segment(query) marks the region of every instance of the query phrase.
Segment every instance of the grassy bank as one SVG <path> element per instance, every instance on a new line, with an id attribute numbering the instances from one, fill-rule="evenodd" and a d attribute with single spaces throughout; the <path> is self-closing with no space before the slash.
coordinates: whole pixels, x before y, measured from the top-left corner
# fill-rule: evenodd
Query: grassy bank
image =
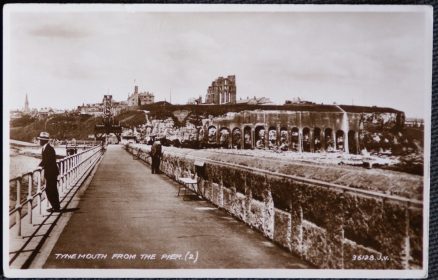
<path id="1" fill-rule="evenodd" d="M 265 156 L 261 157 L 251 157 L 226 153 L 221 153 L 205 150 L 195 150 L 170 147 L 164 147 L 164 153 L 174 154 L 178 154 L 182 156 L 194 156 L 219 161 L 226 163 L 232 163 L 257 168 L 274 172 L 327 182 L 365 190 L 378 191 L 387 194 L 396 195 L 419 200 L 423 200 L 423 176 L 415 175 L 396 171 L 377 169 L 366 169 L 362 167 L 332 165 L 328 164 L 307 163 L 302 161 L 286 160 L 282 160 Z M 145 145 L 138 145 L 145 149 Z"/>

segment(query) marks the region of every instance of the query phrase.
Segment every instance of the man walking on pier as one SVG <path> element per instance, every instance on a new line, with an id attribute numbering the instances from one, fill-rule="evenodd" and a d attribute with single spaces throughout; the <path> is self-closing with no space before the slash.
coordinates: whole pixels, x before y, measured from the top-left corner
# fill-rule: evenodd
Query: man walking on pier
<path id="1" fill-rule="evenodd" d="M 39 165 L 44 169 L 44 176 L 46 180 L 46 189 L 45 189 L 48 200 L 52 207 L 46 211 L 53 212 L 60 212 L 60 208 L 59 195 L 57 187 L 57 177 L 59 173 L 58 167 L 56 161 L 56 154 L 54 149 L 49 143 L 49 133 L 45 132 L 41 132 L 38 138 L 42 147 L 42 160 Z"/>

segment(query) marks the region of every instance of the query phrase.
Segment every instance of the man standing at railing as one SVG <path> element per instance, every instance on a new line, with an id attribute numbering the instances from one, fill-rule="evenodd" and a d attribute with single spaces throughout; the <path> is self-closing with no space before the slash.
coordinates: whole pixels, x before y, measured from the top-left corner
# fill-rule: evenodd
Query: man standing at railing
<path id="1" fill-rule="evenodd" d="M 48 212 L 60 212 L 60 208 L 59 195 L 57 187 L 57 177 L 59 173 L 58 167 L 56 161 L 56 154 L 54 149 L 49 143 L 49 133 L 45 132 L 41 132 L 38 138 L 42 147 L 42 160 L 39 165 L 44 169 L 44 176 L 46 180 L 46 187 L 45 189 L 48 200 L 53 208 L 47 209 Z"/>
<path id="2" fill-rule="evenodd" d="M 160 162 L 162 155 L 162 146 L 160 140 L 156 140 L 153 144 L 151 149 L 152 167 L 151 165 L 152 173 L 153 174 L 159 174 L 159 170 Z"/>

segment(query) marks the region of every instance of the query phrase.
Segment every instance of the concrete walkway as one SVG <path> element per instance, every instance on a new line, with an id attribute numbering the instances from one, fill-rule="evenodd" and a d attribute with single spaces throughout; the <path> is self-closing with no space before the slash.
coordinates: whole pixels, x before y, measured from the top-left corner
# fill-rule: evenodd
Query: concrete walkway
<path id="1" fill-rule="evenodd" d="M 178 185 L 164 175 L 152 175 L 149 168 L 141 162 L 132 158 L 121 146 L 109 146 L 107 151 L 91 183 L 82 197 L 77 210 L 72 216 L 50 254 L 43 268 L 309 268 L 308 264 L 293 256 L 241 222 L 236 220 L 206 201 L 185 200 L 176 196 Z"/>

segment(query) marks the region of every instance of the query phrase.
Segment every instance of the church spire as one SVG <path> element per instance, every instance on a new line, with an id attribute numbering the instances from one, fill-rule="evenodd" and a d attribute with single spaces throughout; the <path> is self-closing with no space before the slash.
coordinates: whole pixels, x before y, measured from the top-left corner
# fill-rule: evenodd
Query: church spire
<path id="1" fill-rule="evenodd" d="M 25 103 L 24 108 L 24 112 L 27 113 L 30 111 L 29 106 L 28 95 L 26 92 Z"/>

